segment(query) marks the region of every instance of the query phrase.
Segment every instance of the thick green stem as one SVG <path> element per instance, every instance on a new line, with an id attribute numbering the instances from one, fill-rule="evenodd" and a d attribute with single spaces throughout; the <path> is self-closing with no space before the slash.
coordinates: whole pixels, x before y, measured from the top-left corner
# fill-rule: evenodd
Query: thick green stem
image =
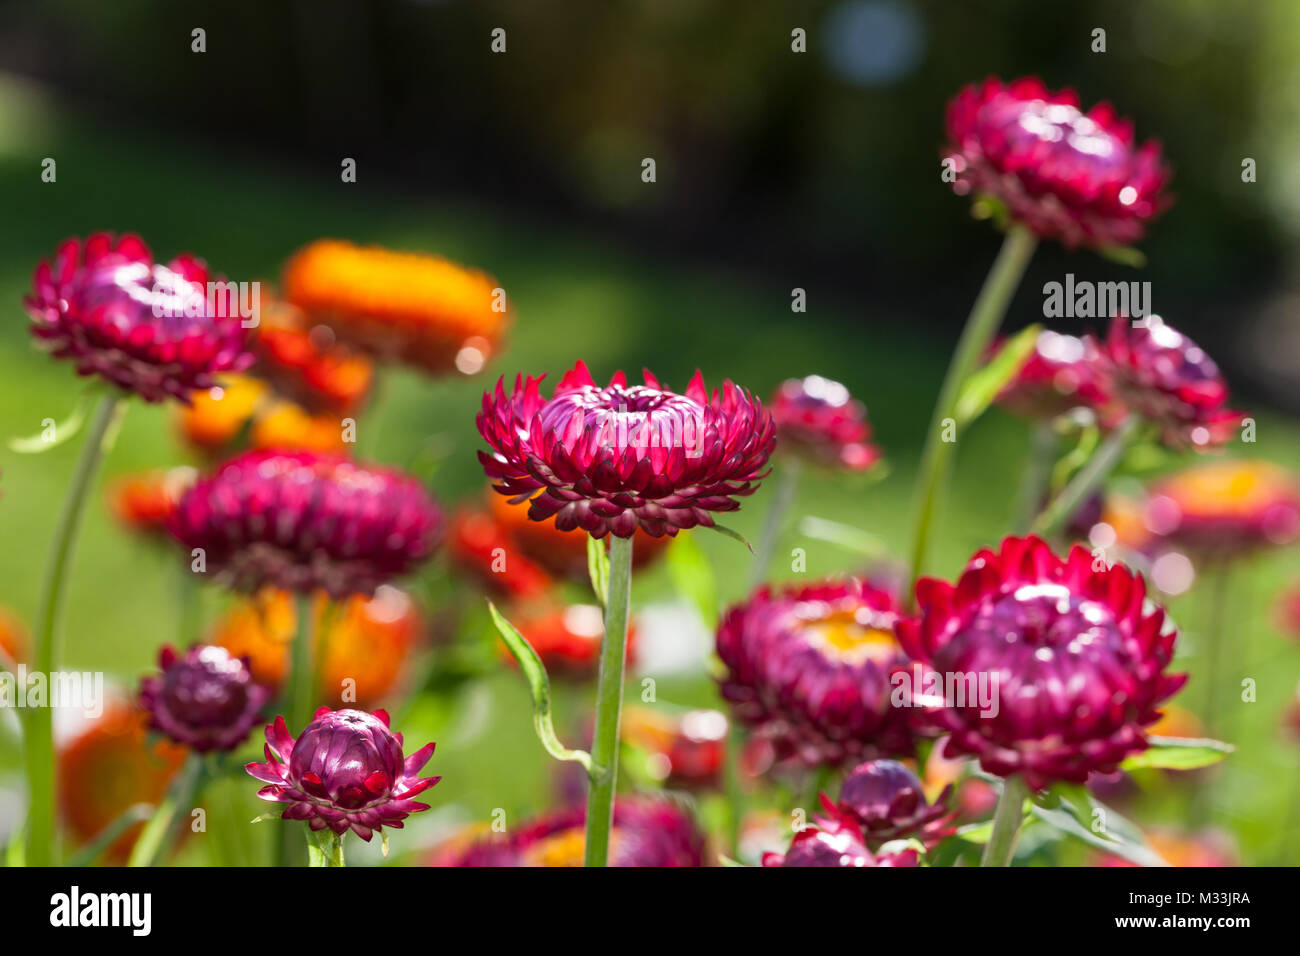
<path id="1" fill-rule="evenodd" d="M 315 669 L 313 663 L 313 610 L 311 594 L 300 594 L 296 597 L 295 608 L 296 631 L 290 654 L 290 668 L 286 680 L 287 693 L 286 718 L 291 734 L 300 734 L 309 722 L 314 709 L 315 693 Z M 278 830 L 276 866 L 292 866 L 301 852 L 302 829 L 287 821 Z"/>
<path id="2" fill-rule="evenodd" d="M 734 860 L 741 861 L 741 842 L 747 799 L 743 780 L 742 761 L 745 741 L 743 731 L 733 714 L 728 736 L 725 758 L 726 784 L 729 807 L 728 826 L 728 849 Z"/>
<path id="3" fill-rule="evenodd" d="M 914 583 L 924 570 L 940 495 L 948 473 L 955 441 L 943 441 L 948 419 L 955 425 L 955 409 L 962 386 L 976 368 L 998 328 L 1033 254 L 1037 241 L 1033 233 L 1016 224 L 1008 230 L 1002 246 L 969 315 L 943 382 L 926 435 L 917 489 L 917 502 L 907 599 L 910 608 Z"/>
<path id="4" fill-rule="evenodd" d="M 751 591 L 763 582 L 786 518 L 795 499 L 801 468 L 801 462 L 796 457 L 786 457 L 780 467 L 774 498 L 765 518 L 757 551 L 752 560 L 749 587 Z"/>
<path id="5" fill-rule="evenodd" d="M 160 803 L 132 849 L 128 862 L 129 867 L 156 866 L 161 862 L 174 844 L 187 811 L 192 805 L 204 779 L 204 764 L 200 755 L 191 752 L 172 784 L 164 800 Z"/>
<path id="6" fill-rule="evenodd" d="M 1142 423 L 1139 417 L 1131 415 L 1103 441 L 1089 461 L 1075 475 L 1039 515 L 1031 527 L 1032 533 L 1043 536 L 1049 536 L 1060 530 L 1083 502 L 1098 489 L 1114 469 L 1127 450 Z"/>
<path id="7" fill-rule="evenodd" d="M 115 393 L 102 398 L 95 412 L 69 485 L 57 523 L 43 579 L 32 660 L 33 673 L 44 674 L 49 687 L 61 659 L 59 634 L 66 579 L 86 499 L 103 454 L 105 437 L 118 414 L 124 400 Z M 49 700 L 46 706 L 25 709 L 25 762 L 29 802 L 26 863 L 33 866 L 50 866 L 58 860 L 54 809 L 56 788 L 53 740 L 53 715 Z"/>
<path id="8" fill-rule="evenodd" d="M 623 693 L 633 545 L 633 538 L 611 537 L 608 595 L 605 611 L 605 629 L 599 667 L 595 732 L 592 751 L 593 775 L 590 783 L 586 823 L 585 866 L 607 866 L 617 774 L 619 734 Z"/>
<path id="9" fill-rule="evenodd" d="M 345 867 L 344 846 L 344 834 L 336 834 L 327 828 L 321 831 L 310 833 L 308 840 L 308 867 Z"/>
<path id="10" fill-rule="evenodd" d="M 981 860 L 981 867 L 1009 867 L 1013 857 L 1015 845 L 1022 825 L 1024 800 L 1029 796 L 1029 788 L 1020 776 L 1014 775 L 1003 779 L 1003 790 L 996 808 L 993 823 L 993 829 Z"/>

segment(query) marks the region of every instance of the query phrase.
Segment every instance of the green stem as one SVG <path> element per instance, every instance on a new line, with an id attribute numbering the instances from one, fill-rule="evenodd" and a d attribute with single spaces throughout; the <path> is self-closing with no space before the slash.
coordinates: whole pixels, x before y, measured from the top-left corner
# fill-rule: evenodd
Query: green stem
<path id="1" fill-rule="evenodd" d="M 1014 775 L 1004 779 L 1002 792 L 995 811 L 992 831 L 981 860 L 981 867 L 1005 867 L 1011 864 L 1017 839 L 1023 820 L 1024 801 L 1030 794 L 1029 788 L 1020 776 Z"/>
<path id="2" fill-rule="evenodd" d="M 296 633 L 291 647 L 289 672 L 286 676 L 287 698 L 286 703 L 286 719 L 291 734 L 300 734 L 311 719 L 315 697 L 313 655 L 313 610 L 311 594 L 298 594 L 295 600 Z M 301 851 L 301 828 L 287 823 L 279 827 L 276 848 L 276 866 L 291 867 Z"/>
<path id="3" fill-rule="evenodd" d="M 328 829 L 315 832 L 310 832 L 308 840 L 308 867 L 345 867 L 344 844 L 344 834 L 336 834 Z"/>
<path id="4" fill-rule="evenodd" d="M 1033 533 L 1045 537 L 1056 533 L 1065 524 L 1078 508 L 1110 475 L 1128 448 L 1142 423 L 1139 417 L 1131 414 L 1121 425 L 1108 435 L 1087 463 L 1075 475 L 1039 515 L 1031 527 Z"/>
<path id="5" fill-rule="evenodd" d="M 745 743 L 744 734 L 734 715 L 730 719 L 730 725 L 725 758 L 726 784 L 729 807 L 728 828 L 728 850 L 736 861 L 741 861 L 741 839 L 747 799 L 742 776 L 742 759 Z"/>
<path id="6" fill-rule="evenodd" d="M 187 562 L 178 562 L 177 571 L 180 576 L 177 595 L 179 619 L 178 638 L 183 647 L 199 640 L 202 624 L 201 593 L 198 579 Z"/>
<path id="7" fill-rule="evenodd" d="M 204 778 L 204 762 L 199 754 L 191 752 L 169 789 L 167 794 L 138 838 L 131 852 L 128 862 L 129 867 L 157 866 L 164 858 L 174 843 L 187 809 L 191 807 Z"/>
<path id="8" fill-rule="evenodd" d="M 999 326 L 1038 243 L 1033 233 L 1017 224 L 1007 231 L 1003 244 L 971 310 L 944 379 L 927 432 L 918 483 L 918 505 L 916 511 L 907 598 L 909 609 L 913 598 L 913 585 L 924 569 L 941 488 L 945 483 L 955 442 L 944 442 L 945 420 L 955 419 L 955 409 L 962 386 L 977 366 Z"/>
<path id="9" fill-rule="evenodd" d="M 775 496 L 765 518 L 757 550 L 752 560 L 749 587 L 751 591 L 763 582 L 786 518 L 795 499 L 801 470 L 801 462 L 795 457 L 785 457 L 776 484 Z"/>
<path id="10" fill-rule="evenodd" d="M 607 866 L 617 774 L 619 731 L 623 693 L 633 545 L 633 538 L 611 537 L 609 583 L 598 679 L 596 721 L 592 753 L 593 773 L 590 785 L 586 820 L 585 867 Z"/>
<path id="11" fill-rule="evenodd" d="M 1022 532 L 1028 529 L 1039 509 L 1048 490 L 1051 468 L 1058 445 L 1058 437 L 1052 422 L 1048 420 L 1036 422 L 1032 427 L 1029 452 L 1022 477 L 1017 506 L 1016 532 Z"/>
<path id="12" fill-rule="evenodd" d="M 32 660 L 33 672 L 44 674 L 47 681 L 51 680 L 60 662 L 59 628 L 67 574 L 73 552 L 86 498 L 104 451 L 105 437 L 125 401 L 115 393 L 103 397 L 97 407 L 69 485 L 57 523 L 43 579 Z M 29 803 L 26 862 L 32 866 L 50 866 L 58 860 L 54 820 L 55 788 L 55 767 L 53 741 L 53 714 L 50 706 L 25 709 L 25 761 Z"/>

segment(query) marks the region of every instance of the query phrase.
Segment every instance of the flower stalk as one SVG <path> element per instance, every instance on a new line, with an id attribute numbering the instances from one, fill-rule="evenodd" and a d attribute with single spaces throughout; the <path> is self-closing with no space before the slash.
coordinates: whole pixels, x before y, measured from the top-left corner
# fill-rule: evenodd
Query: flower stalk
<path id="1" fill-rule="evenodd" d="M 311 719 L 314 691 L 315 668 L 313 664 L 313 608 L 310 594 L 298 594 L 295 601 L 296 629 L 290 655 L 290 666 L 286 681 L 288 691 L 286 709 L 290 728 L 305 728 Z M 276 866 L 290 866 L 300 846 L 297 826 L 284 826 L 279 828 L 276 849 Z"/>
<path id="2" fill-rule="evenodd" d="M 124 406 L 124 399 L 115 392 L 101 398 L 95 411 L 70 482 L 57 523 L 43 579 L 33 657 L 33 671 L 50 676 L 56 672 L 61 656 L 59 633 L 66 581 L 87 496 L 105 451 L 106 438 Z M 58 862 L 57 835 L 54 824 L 55 776 L 52 707 L 25 708 L 25 765 L 29 803 L 26 862 L 33 866 L 48 866 Z"/>
<path id="3" fill-rule="evenodd" d="M 992 832 L 984 850 L 981 860 L 981 867 L 1010 867 L 1015 846 L 1023 821 L 1023 808 L 1025 799 L 1031 794 L 1024 779 L 1017 774 L 1004 778 L 1002 792 L 995 811 Z"/>
<path id="4" fill-rule="evenodd" d="M 1143 422 L 1137 415 L 1131 415 L 1106 438 L 1089 460 L 1036 518 L 1031 529 L 1033 533 L 1042 536 L 1049 536 L 1059 531 L 1084 501 L 1107 479 L 1131 444 Z"/>
<path id="5" fill-rule="evenodd" d="M 159 805 L 137 840 L 128 859 L 128 867 L 154 867 L 165 859 L 168 852 L 175 843 L 186 808 L 192 805 L 205 777 L 205 765 L 201 754 L 191 752 L 174 780 L 163 801 Z"/>
<path id="6" fill-rule="evenodd" d="M 787 456 L 782 462 L 774 497 L 765 518 L 757 550 L 753 558 L 749 582 L 749 590 L 756 588 L 765 578 L 783 526 L 796 497 L 801 468 L 801 463 L 797 457 Z"/>
<path id="7" fill-rule="evenodd" d="M 910 605 L 913 586 L 923 571 L 928 554 L 933 525 L 941 493 L 950 467 L 954 441 L 943 441 L 946 421 L 955 419 L 955 410 L 962 386 L 977 366 L 998 328 L 1037 245 L 1037 237 L 1027 228 L 1016 223 L 1008 229 L 1003 244 L 971 310 L 944 379 L 927 432 L 918 483 L 918 496 L 906 602 Z"/>
<path id="8" fill-rule="evenodd" d="M 592 753 L 593 763 L 587 810 L 584 865 L 590 867 L 607 866 L 617 775 L 619 732 L 622 706 L 633 545 L 633 538 L 612 536 L 611 540 L 608 590 L 604 618 L 605 631 L 599 667 L 595 732 Z"/>

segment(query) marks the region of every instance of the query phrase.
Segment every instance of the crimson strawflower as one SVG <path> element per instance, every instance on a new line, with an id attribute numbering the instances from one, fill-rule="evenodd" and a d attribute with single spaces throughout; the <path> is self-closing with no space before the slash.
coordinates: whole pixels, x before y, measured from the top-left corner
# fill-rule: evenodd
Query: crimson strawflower
<path id="1" fill-rule="evenodd" d="M 1095 571 L 1093 555 L 1077 545 L 1063 561 L 1040 538 L 1007 537 L 997 552 L 985 549 L 973 556 L 956 584 L 925 577 L 916 584 L 917 616 L 899 622 L 897 633 L 907 653 L 945 684 L 984 678 L 992 691 L 992 701 L 974 699 L 981 695 L 926 695 L 922 703 L 949 737 L 943 754 L 976 756 L 986 772 L 1003 776 L 1022 773 L 1029 787 L 1038 789 L 1060 780 L 1083 783 L 1091 772 L 1111 773 L 1126 756 L 1147 748 L 1146 729 L 1160 717 L 1158 706 L 1183 686 L 1187 675 L 1167 675 L 1177 634 L 1162 609 L 1147 604 L 1144 579 L 1118 563 Z"/>
<path id="2" fill-rule="evenodd" d="M 139 236 L 102 233 L 63 241 L 51 260 L 43 260 L 34 271 L 32 293 L 23 300 L 33 321 L 32 334 L 53 357 L 71 359 L 80 375 L 96 375 L 153 403 L 172 397 L 188 402 L 191 391 L 213 387 L 219 373 L 241 371 L 254 361 L 248 347 L 249 332 L 239 314 L 227 314 L 221 303 L 208 297 L 209 270 L 202 261 L 186 253 L 165 264 L 157 262 Z"/>
<path id="3" fill-rule="evenodd" d="M 265 687 L 255 682 L 247 663 L 220 646 L 194 645 L 182 656 L 169 646 L 162 647 L 159 658 L 161 675 L 148 677 L 141 682 L 140 705 L 149 715 L 150 728 L 198 752 L 233 750 L 246 739 L 271 693 Z"/>
<path id="4" fill-rule="evenodd" d="M 1203 449 L 1226 442 L 1240 422 L 1243 414 L 1226 407 L 1229 391 L 1216 364 L 1198 345 L 1154 315 L 1136 324 L 1125 316 L 1114 317 L 1106 340 L 1101 346 L 1104 363 L 1116 396 L 1129 410 L 1158 427 L 1163 442 L 1178 448 Z"/>
<path id="5" fill-rule="evenodd" d="M 403 757 L 403 736 L 389 730 L 389 715 L 383 709 L 368 713 L 358 710 L 321 708 L 296 740 L 289 733 L 282 715 L 266 728 L 265 763 L 248 763 L 245 768 L 251 776 L 268 784 L 257 793 L 261 799 L 286 803 L 282 819 L 306 821 L 314 832 L 328 828 L 339 836 L 350 830 L 369 843 L 374 831 L 387 827 L 401 829 L 408 814 L 429 809 L 429 805 L 413 799 L 442 778 L 417 776 L 435 751 L 435 743 L 429 743 L 408 757 Z"/>
<path id="6" fill-rule="evenodd" d="M 890 672 L 908 663 L 893 633 L 898 613 L 892 596 L 860 580 L 775 590 L 762 588 L 744 603 L 726 612 L 716 637 L 717 652 L 728 672 L 721 680 L 721 694 L 732 703 L 736 717 L 773 743 L 778 760 L 814 766 L 873 756 L 910 755 L 915 738 L 909 709 L 891 706 Z"/>
<path id="7" fill-rule="evenodd" d="M 363 466 L 337 457 L 306 452 L 253 451 L 232 459 L 185 491 L 169 521 L 169 531 L 188 549 L 202 549 L 206 570 L 229 587 L 252 593 L 267 585 L 305 594 L 320 588 L 337 598 L 355 593 L 371 595 L 378 586 L 413 569 L 432 554 L 443 526 L 443 514 L 417 480 L 394 470 Z"/>
<path id="8" fill-rule="evenodd" d="M 815 818 L 816 826 L 806 826 L 793 837 L 790 847 L 785 854 L 770 852 L 763 855 L 761 862 L 763 867 L 914 867 L 920 865 L 919 852 L 913 847 L 906 847 L 890 852 L 873 853 L 867 846 L 856 822 L 848 816 L 833 815 L 825 818 Z"/>
<path id="9" fill-rule="evenodd" d="M 1037 336 L 1034 350 L 1011 382 L 1001 390 L 996 400 L 999 405 L 1024 418 L 1053 418 L 1078 407 L 1091 408 L 1105 421 L 1111 417 L 1111 400 L 1106 387 L 1106 377 L 1100 364 L 1097 345 L 1094 340 L 1043 330 Z"/>
<path id="10" fill-rule="evenodd" d="M 478 455 L 497 491 L 518 501 L 531 499 L 529 518 L 541 522 L 555 515 L 555 526 L 564 532 L 580 527 L 594 536 L 632 537 L 638 527 L 655 537 L 714 522 L 713 512 L 737 510 L 736 497 L 750 494 L 756 487 L 775 442 L 773 421 L 757 399 L 728 381 L 710 397 L 698 370 L 683 395 L 667 390 L 646 370 L 643 385 L 628 386 L 622 371 L 615 374 L 606 388 L 596 386 L 582 361 L 563 377 L 550 400 L 542 399 L 538 387 L 542 379 L 517 377 L 513 393 L 506 395 L 503 379 L 485 396 L 477 427 L 493 451 Z"/>
<path id="11" fill-rule="evenodd" d="M 947 808 L 953 786 L 948 784 L 933 803 L 927 802 L 922 782 L 909 768 L 895 760 L 882 759 L 862 763 L 844 779 L 836 805 L 841 813 L 854 819 L 861 827 L 867 839 L 882 842 L 905 837 L 916 837 L 928 845 L 937 841 L 952 830 L 946 826 L 955 814 Z"/>
<path id="12" fill-rule="evenodd" d="M 778 388 L 769 406 L 776 427 L 779 445 L 817 464 L 852 471 L 866 471 L 880 460 L 879 450 L 869 442 L 872 433 L 864 405 L 851 396 L 847 388 L 841 383 L 812 374 L 802 379 L 788 379 Z"/>
<path id="13" fill-rule="evenodd" d="M 1049 91 L 1039 78 L 1027 77 L 1005 84 L 995 78 L 965 87 L 948 105 L 946 158 L 955 176 L 953 187 L 957 193 L 995 198 L 1011 217 L 1044 239 L 1059 239 L 1067 248 L 1127 246 L 1143 238 L 1147 225 L 1172 202 L 1164 193 L 1170 174 L 1155 140 L 1136 146 L 1130 121 L 1117 118 L 1112 107 L 1103 101 L 1084 114 L 1075 90 Z"/>

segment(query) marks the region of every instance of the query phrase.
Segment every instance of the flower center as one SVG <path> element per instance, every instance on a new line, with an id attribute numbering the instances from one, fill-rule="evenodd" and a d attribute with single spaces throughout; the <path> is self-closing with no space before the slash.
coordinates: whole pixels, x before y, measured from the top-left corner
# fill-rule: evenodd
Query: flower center
<path id="1" fill-rule="evenodd" d="M 878 622 L 864 623 L 854 610 L 840 610 L 832 613 L 822 619 L 809 622 L 803 632 L 807 641 L 829 659 L 850 664 L 859 664 L 871 660 L 884 663 L 892 659 L 897 653 L 898 645 L 892 630 L 878 626 Z"/>
<path id="2" fill-rule="evenodd" d="M 1079 597 L 1062 585 L 1044 583 L 1023 586 L 981 609 L 967 627 L 966 633 L 977 640 L 1011 644 L 1022 643 L 1039 649 L 1036 655 L 1046 663 L 1055 652 L 1080 653 L 1089 647 L 1111 643 L 1118 632 L 1113 612 L 1104 604 Z"/>
<path id="3" fill-rule="evenodd" d="M 688 451 L 699 446 L 703 437 L 705 418 L 703 406 L 684 396 L 644 386 L 611 386 L 603 389 L 588 387 L 558 396 L 541 409 L 540 417 L 543 428 L 556 434 L 567 449 L 592 443 L 621 452 L 630 448 L 641 459 L 651 449 L 670 449 L 681 447 Z"/>

